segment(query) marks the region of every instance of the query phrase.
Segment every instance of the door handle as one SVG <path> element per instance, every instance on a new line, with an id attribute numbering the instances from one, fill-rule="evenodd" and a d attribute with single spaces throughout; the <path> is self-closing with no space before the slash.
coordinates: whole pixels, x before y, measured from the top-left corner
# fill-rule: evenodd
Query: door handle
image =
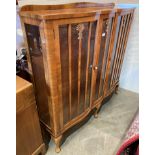
<path id="1" fill-rule="evenodd" d="M 91 64 L 89 67 L 95 69 L 93 70 L 98 70 L 98 66 L 94 66 L 94 68 Z"/>
<path id="2" fill-rule="evenodd" d="M 94 66 L 94 70 L 98 70 L 98 66 Z"/>

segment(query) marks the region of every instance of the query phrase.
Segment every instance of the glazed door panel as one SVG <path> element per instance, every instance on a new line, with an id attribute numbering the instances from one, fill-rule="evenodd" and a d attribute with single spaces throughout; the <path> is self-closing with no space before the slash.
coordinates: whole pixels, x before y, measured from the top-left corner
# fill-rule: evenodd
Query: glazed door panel
<path id="1" fill-rule="evenodd" d="M 103 97 L 104 84 L 106 69 L 107 64 L 108 50 L 109 44 L 111 33 L 112 26 L 113 22 L 113 18 L 107 18 L 109 19 L 104 19 L 102 25 L 102 29 L 99 37 L 101 37 L 101 42 L 99 43 L 100 45 L 99 53 L 99 57 L 97 63 L 96 67 L 95 65 L 94 68 L 96 76 L 96 79 L 94 79 L 94 89 L 92 97 L 93 99 L 92 98 L 93 103 L 91 104 L 95 105 L 98 100 Z"/>
<path id="2" fill-rule="evenodd" d="M 91 82 L 92 76 L 92 67 L 94 52 L 94 47 L 97 21 L 90 17 L 91 18 L 83 18 L 76 20 L 71 19 L 64 21 L 64 20 L 56 22 L 55 25 L 56 30 L 59 32 L 59 36 L 56 36 L 59 41 L 59 46 L 60 60 L 61 68 L 60 66 L 61 74 L 62 97 L 63 117 L 63 124 L 65 125 L 70 121 L 75 118 L 89 109 L 90 105 Z"/>

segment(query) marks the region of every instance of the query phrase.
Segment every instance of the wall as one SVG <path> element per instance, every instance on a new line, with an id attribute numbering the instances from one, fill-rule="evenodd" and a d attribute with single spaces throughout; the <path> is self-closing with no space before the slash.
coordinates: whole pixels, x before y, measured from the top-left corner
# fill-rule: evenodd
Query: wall
<path id="1" fill-rule="evenodd" d="M 120 79 L 120 87 L 136 92 L 139 92 L 139 9 L 137 8 L 135 12 L 134 18 L 133 21 L 131 28 L 131 32 L 130 33 L 125 56 L 122 68 Z M 85 0 L 45 0 L 23 0 L 19 1 L 19 6 L 25 5 L 28 4 L 55 4 L 70 3 L 83 1 L 96 2 L 114 2 L 118 4 L 123 3 L 129 3 L 138 4 L 138 0 L 131 0 L 133 1 L 125 0 Z"/>

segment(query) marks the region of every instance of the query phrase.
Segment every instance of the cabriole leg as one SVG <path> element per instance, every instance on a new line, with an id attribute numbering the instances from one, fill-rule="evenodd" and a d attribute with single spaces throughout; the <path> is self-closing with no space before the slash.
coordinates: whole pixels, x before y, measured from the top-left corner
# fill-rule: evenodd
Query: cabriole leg
<path id="1" fill-rule="evenodd" d="M 94 114 L 94 118 L 98 118 L 98 112 L 101 105 L 99 104 L 96 108 L 96 110 Z"/>
<path id="2" fill-rule="evenodd" d="M 61 150 L 60 146 L 61 146 L 62 135 L 56 138 L 54 138 L 54 141 L 56 145 L 55 150 L 56 153 L 59 153 Z"/>
<path id="3" fill-rule="evenodd" d="M 118 91 L 119 85 L 116 85 L 115 90 L 115 94 L 118 94 Z"/>

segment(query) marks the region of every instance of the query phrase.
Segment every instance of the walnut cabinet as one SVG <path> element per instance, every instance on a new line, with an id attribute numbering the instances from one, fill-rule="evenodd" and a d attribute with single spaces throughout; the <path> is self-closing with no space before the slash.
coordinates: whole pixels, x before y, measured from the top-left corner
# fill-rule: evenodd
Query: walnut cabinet
<path id="1" fill-rule="evenodd" d="M 85 118 L 91 111 L 95 109 L 94 117 L 97 117 L 98 110 L 101 106 L 104 99 L 109 96 L 115 91 L 117 91 L 122 64 L 132 20 L 133 18 L 134 8 L 122 8 L 117 7 L 112 3 L 105 4 L 91 3 L 72 3 L 74 4 L 56 5 L 32 5 L 21 7 L 20 14 L 21 22 L 24 34 L 25 42 L 28 52 L 27 54 L 28 58 L 29 68 L 32 72 L 32 78 L 34 83 L 36 99 L 41 123 L 45 126 L 46 130 L 50 133 L 52 138 L 56 144 L 56 152 L 60 151 L 61 140 L 65 131 L 85 119 Z"/>

